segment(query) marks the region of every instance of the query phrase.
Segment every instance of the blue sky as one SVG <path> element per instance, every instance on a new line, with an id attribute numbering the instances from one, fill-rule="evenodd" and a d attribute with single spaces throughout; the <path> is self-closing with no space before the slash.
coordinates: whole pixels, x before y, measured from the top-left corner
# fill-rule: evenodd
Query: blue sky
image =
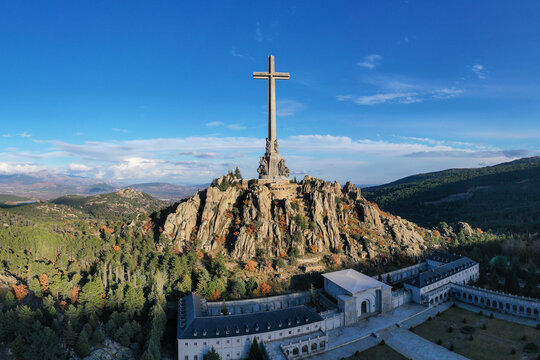
<path id="1" fill-rule="evenodd" d="M 41 170 L 125 182 L 166 181 L 176 183 L 204 183 L 238 165 L 246 177 L 256 177 L 257 160 L 265 150 L 267 85 L 264 80 L 252 80 L 252 71 L 266 71 L 268 54 L 276 55 L 276 71 L 290 72 L 291 80 L 277 82 L 278 139 L 292 176 L 311 175 L 327 179 L 365 184 L 385 183 L 411 174 L 451 168 L 483 166 L 540 154 L 540 1 L 385 1 L 308 1 L 102 2 L 98 1 L 54 2 L 0 2 L 0 173 L 28 173 Z"/>

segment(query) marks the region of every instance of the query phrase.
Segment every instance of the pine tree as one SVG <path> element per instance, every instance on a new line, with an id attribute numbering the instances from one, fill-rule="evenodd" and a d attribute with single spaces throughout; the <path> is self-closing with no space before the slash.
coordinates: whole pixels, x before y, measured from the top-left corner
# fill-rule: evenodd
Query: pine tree
<path id="1" fill-rule="evenodd" d="M 142 287 L 137 287 L 130 285 L 126 293 L 124 307 L 126 311 L 131 318 L 134 314 L 140 314 L 144 306 L 145 300 L 144 293 Z"/>
<path id="2" fill-rule="evenodd" d="M 221 358 L 219 354 L 215 349 L 213 346 L 210 351 L 206 354 L 203 356 L 203 360 L 221 360 Z"/>
<path id="3" fill-rule="evenodd" d="M 242 179 L 242 176 L 240 171 L 238 167 L 236 167 L 234 171 L 234 174 L 235 178 L 240 179 Z"/>
<path id="4" fill-rule="evenodd" d="M 97 277 L 84 285 L 79 296 L 79 302 L 84 305 L 84 311 L 89 314 L 100 311 L 103 306 L 104 299 L 103 298 L 103 294 L 105 293 L 103 284 L 101 278 Z"/>
<path id="5" fill-rule="evenodd" d="M 77 339 L 77 335 L 75 331 L 73 329 L 71 321 L 68 321 L 68 322 L 63 334 L 64 342 L 68 347 L 73 347 L 75 344 Z"/>
<path id="6" fill-rule="evenodd" d="M 83 330 L 79 336 L 75 345 L 75 351 L 79 357 L 85 357 L 89 355 L 91 350 L 88 341 L 88 339 L 85 332 Z"/>
<path id="7" fill-rule="evenodd" d="M 248 357 L 248 360 L 263 360 L 263 356 L 259 346 L 256 338 L 255 337 L 252 343 Z"/>
<path id="8" fill-rule="evenodd" d="M 9 308 L 13 307 L 16 303 L 15 297 L 13 293 L 10 290 L 5 296 L 4 302 L 4 306 L 9 309 Z"/>

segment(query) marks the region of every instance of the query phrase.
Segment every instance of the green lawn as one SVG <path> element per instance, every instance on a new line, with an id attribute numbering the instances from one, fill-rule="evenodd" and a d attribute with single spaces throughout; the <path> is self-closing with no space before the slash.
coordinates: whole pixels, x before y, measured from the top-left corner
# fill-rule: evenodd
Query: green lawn
<path id="1" fill-rule="evenodd" d="M 346 360 L 406 360 L 406 357 L 405 357 L 388 346 L 386 345 L 377 345 L 364 351 L 356 355 L 347 358 Z"/>
<path id="2" fill-rule="evenodd" d="M 456 307 L 447 310 L 437 317 L 414 328 L 415 333 L 435 343 L 441 342 L 442 346 L 449 348 L 453 345 L 454 351 L 466 357 L 475 360 L 510 359 L 536 359 L 540 354 L 540 331 L 532 327 L 496 319 L 489 319 L 490 311 L 484 311 L 484 316 Z M 533 349 L 527 351 L 526 346 Z M 451 327 L 453 332 L 448 332 Z M 516 351 L 512 355 L 512 349 Z"/>

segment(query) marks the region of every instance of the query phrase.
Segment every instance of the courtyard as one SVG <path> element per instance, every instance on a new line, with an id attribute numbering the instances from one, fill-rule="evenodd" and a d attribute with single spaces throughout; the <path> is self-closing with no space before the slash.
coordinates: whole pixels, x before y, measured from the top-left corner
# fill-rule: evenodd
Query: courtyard
<path id="1" fill-rule="evenodd" d="M 346 360 L 404 360 L 408 359 L 390 347 L 386 345 L 376 345 L 364 351 L 360 352 L 359 351 L 353 355 L 347 358 Z"/>
<path id="2" fill-rule="evenodd" d="M 484 311 L 482 315 L 457 307 L 451 307 L 414 328 L 414 333 L 461 355 L 473 360 L 496 359 L 537 359 L 540 353 L 540 330 L 529 326 L 506 321 L 490 317 L 490 311 Z"/>

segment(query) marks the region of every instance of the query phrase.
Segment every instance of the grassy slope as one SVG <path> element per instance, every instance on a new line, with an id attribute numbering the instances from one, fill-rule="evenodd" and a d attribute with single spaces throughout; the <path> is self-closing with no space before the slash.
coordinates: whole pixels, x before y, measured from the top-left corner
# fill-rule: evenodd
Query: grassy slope
<path id="1" fill-rule="evenodd" d="M 377 203 L 383 209 L 424 226 L 431 227 L 442 221 L 450 222 L 465 221 L 476 227 L 501 231 L 523 232 L 540 232 L 540 156 L 518 160 L 489 167 L 470 169 L 454 169 L 411 176 L 385 185 L 364 189 L 363 195 L 368 199 Z M 452 197 L 454 201 L 441 201 Z"/>

